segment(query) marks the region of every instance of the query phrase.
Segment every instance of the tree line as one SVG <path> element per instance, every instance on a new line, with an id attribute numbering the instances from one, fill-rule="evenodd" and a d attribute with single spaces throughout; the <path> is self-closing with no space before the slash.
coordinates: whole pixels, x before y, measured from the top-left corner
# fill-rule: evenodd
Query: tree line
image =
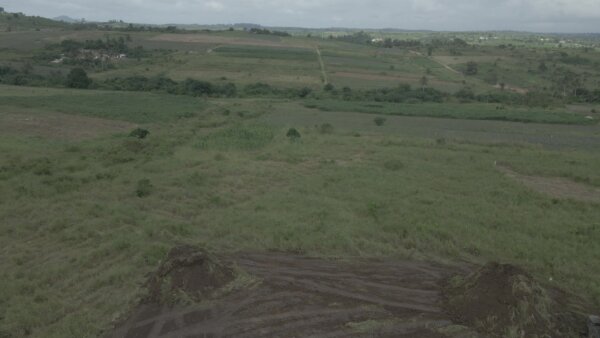
<path id="1" fill-rule="evenodd" d="M 600 103 L 600 89 L 589 90 L 584 88 L 578 88 L 573 94 L 566 97 L 546 92 L 532 91 L 524 94 L 507 91 L 493 91 L 477 94 L 468 86 L 454 93 L 448 93 L 427 86 L 428 82 L 426 75 L 421 81 L 421 86 L 414 88 L 408 84 L 401 84 L 395 87 L 356 90 L 348 87 L 338 89 L 329 83 L 320 92 L 308 87 L 296 88 L 278 88 L 268 84 L 259 82 L 239 87 L 233 82 L 214 82 L 192 79 L 187 79 L 179 82 L 164 76 L 147 77 L 143 76 L 118 77 L 101 80 L 92 80 L 84 69 L 80 67 L 73 68 L 67 75 L 57 71 L 45 75 L 34 72 L 32 65 L 24 65 L 21 69 L 8 66 L 0 66 L 0 83 L 12 85 L 29 86 L 64 87 L 82 89 L 91 89 L 148 92 L 160 92 L 177 95 L 184 95 L 200 97 L 249 97 L 322 98 L 335 98 L 348 101 L 367 101 L 400 103 L 443 102 L 450 100 L 457 100 L 461 102 L 480 102 L 512 105 L 545 106 L 574 102 Z"/>

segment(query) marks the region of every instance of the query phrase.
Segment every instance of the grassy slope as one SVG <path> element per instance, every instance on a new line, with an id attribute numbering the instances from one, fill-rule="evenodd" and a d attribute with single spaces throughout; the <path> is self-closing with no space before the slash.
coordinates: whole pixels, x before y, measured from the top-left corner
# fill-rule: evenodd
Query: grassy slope
<path id="1" fill-rule="evenodd" d="M 543 279 L 553 278 L 554 282 L 600 302 L 599 274 L 589 263 L 600 260 L 599 233 L 600 208 L 595 205 L 572 201 L 558 201 L 527 189 L 493 169 L 494 161 L 512 162 L 517 170 L 534 174 L 554 174 L 555 170 L 573 172 L 591 182 L 600 182 L 597 153 L 573 151 L 550 151 L 528 146 L 490 146 L 475 144 L 438 144 L 432 140 L 372 132 L 360 136 L 341 130 L 325 136 L 310 128 L 301 128 L 302 142 L 290 143 L 285 137 L 285 129 L 263 126 L 234 114 L 224 115 L 227 110 L 261 111 L 266 107 L 258 101 L 214 101 L 204 114 L 181 121 L 146 125 L 152 133 L 149 139 L 140 142 L 120 135 L 90 141 L 63 143 L 40 139 L 4 136 L 0 140 L 0 195 L 4 201 L 0 205 L 0 269 L 8 273 L 0 282 L 0 328 L 17 336 L 92 337 L 131 306 L 140 293 L 145 274 L 154 269 L 171 245 L 182 242 L 202 245 L 219 252 L 242 250 L 294 250 L 322 256 L 381 256 L 481 261 L 497 260 L 521 264 Z M 149 179 L 153 187 L 147 197 L 139 198 L 136 193 L 140 179 Z M 85 92 L 73 91 L 87 106 L 86 115 L 104 101 L 89 100 Z"/>
<path id="2" fill-rule="evenodd" d="M 45 18 L 40 17 L 28 16 L 18 13 L 0 13 L 0 31 L 6 31 L 10 27 L 11 30 L 27 30 L 40 29 L 61 28 L 65 28 L 69 27 L 69 24 L 64 23 Z"/>

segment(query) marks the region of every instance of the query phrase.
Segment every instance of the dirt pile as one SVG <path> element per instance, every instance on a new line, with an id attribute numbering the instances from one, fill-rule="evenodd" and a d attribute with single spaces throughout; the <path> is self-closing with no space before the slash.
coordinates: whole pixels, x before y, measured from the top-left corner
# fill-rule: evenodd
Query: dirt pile
<path id="1" fill-rule="evenodd" d="M 235 273 L 231 266 L 220 262 L 217 258 L 198 248 L 190 246 L 180 246 L 172 249 L 169 253 L 166 260 L 161 264 L 159 268 L 150 278 L 148 282 L 149 294 L 145 302 L 161 304 L 170 304 L 189 301 L 196 302 L 210 295 L 235 279 Z"/>
<path id="2" fill-rule="evenodd" d="M 485 334 L 494 337 L 577 337 L 581 330 L 581 318 L 571 310 L 574 306 L 567 303 L 567 298 L 564 293 L 558 290 L 545 288 L 534 280 L 527 272 L 515 266 L 491 263 L 465 277 L 455 277 L 450 280 L 444 292 L 444 300 L 446 309 L 456 322 L 470 326 Z"/>

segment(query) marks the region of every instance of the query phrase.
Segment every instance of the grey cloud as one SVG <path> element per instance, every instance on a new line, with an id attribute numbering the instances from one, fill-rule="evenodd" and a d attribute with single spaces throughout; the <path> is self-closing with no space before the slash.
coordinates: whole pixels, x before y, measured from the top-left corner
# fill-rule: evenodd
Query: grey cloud
<path id="1" fill-rule="evenodd" d="M 445 30 L 521 30 L 555 32 L 600 32 L 600 0 L 453 0 L 378 0 L 364 1 L 354 0 L 177 0 L 173 1 L 145 0 L 4 0 L 4 7 L 8 10 L 49 17 L 65 15 L 99 21 L 114 19 L 143 23 L 198 23 L 205 24 L 250 22 L 273 26 L 329 27 L 334 26 L 365 28 L 391 28 Z"/>

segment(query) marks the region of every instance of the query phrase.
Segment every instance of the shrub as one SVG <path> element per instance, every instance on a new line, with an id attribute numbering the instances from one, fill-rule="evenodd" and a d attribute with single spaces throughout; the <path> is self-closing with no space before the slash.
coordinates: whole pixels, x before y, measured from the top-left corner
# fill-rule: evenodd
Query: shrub
<path id="1" fill-rule="evenodd" d="M 468 102 L 472 100 L 475 100 L 476 97 L 472 89 L 468 87 L 465 87 L 460 90 L 454 94 L 461 102 Z"/>
<path id="2" fill-rule="evenodd" d="M 244 87 L 244 91 L 246 95 L 255 96 L 267 95 L 271 95 L 277 92 L 274 88 L 267 84 L 261 83 L 253 83 L 255 84 L 250 84 Z"/>
<path id="3" fill-rule="evenodd" d="M 128 135 L 131 137 L 135 137 L 139 139 L 145 139 L 150 133 L 148 130 L 140 128 L 138 128 L 134 130 Z"/>
<path id="4" fill-rule="evenodd" d="M 327 123 L 323 123 L 319 128 L 319 132 L 322 134 L 329 134 L 333 133 L 334 129 L 334 128 L 331 124 Z"/>
<path id="5" fill-rule="evenodd" d="M 298 95 L 300 98 L 304 98 L 311 94 L 312 92 L 312 90 L 311 89 L 307 87 L 304 87 L 299 90 Z"/>
<path id="6" fill-rule="evenodd" d="M 331 83 L 327 83 L 324 87 L 324 90 L 327 91 L 333 91 L 334 87 Z"/>
<path id="7" fill-rule="evenodd" d="M 71 88 L 86 89 L 91 85 L 92 81 L 87 75 L 84 69 L 80 68 L 75 68 L 70 71 L 67 77 L 66 85 Z"/>
<path id="8" fill-rule="evenodd" d="M 136 189 L 136 195 L 141 198 L 146 197 L 150 195 L 153 189 L 153 185 L 151 183 L 149 179 L 143 179 L 139 181 L 138 181 Z"/>
<path id="9" fill-rule="evenodd" d="M 297 129 L 294 128 L 290 128 L 287 133 L 286 135 L 290 140 L 294 141 L 301 138 L 301 136 Z"/>
<path id="10" fill-rule="evenodd" d="M 374 123 L 378 126 L 383 126 L 385 124 L 386 120 L 385 118 L 381 117 L 377 117 L 374 119 Z"/>

